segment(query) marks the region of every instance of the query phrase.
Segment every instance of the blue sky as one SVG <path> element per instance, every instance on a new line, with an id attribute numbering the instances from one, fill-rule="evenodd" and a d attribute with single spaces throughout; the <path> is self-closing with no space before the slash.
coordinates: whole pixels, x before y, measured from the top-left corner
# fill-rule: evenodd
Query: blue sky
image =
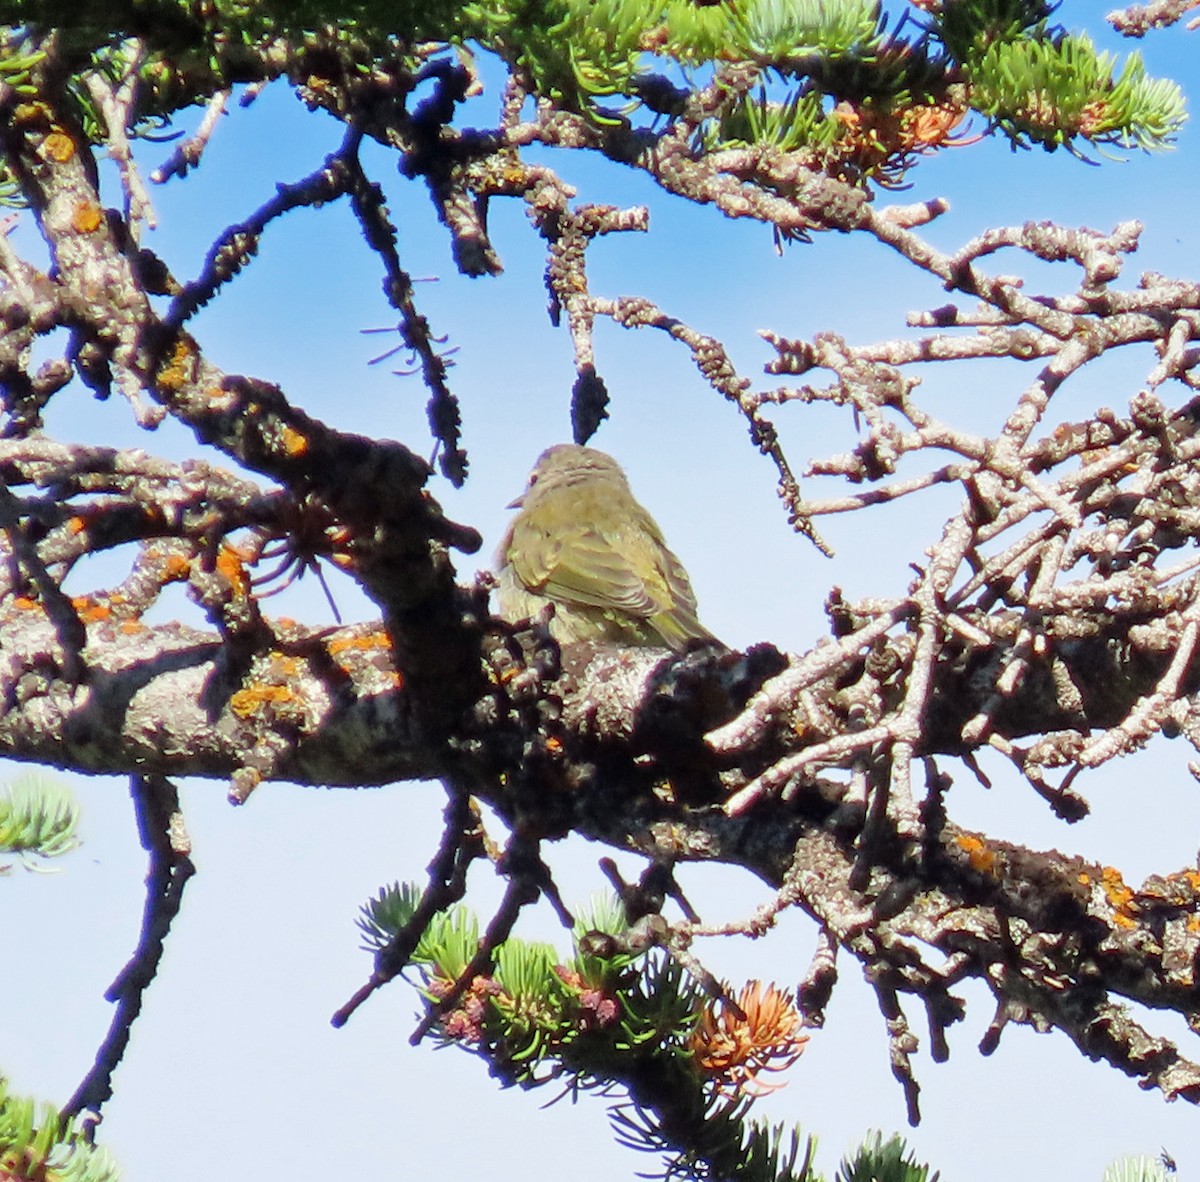
<path id="1" fill-rule="evenodd" d="M 416 1000 L 400 983 L 377 996 L 339 1032 L 327 1020 L 370 971 L 353 923 L 359 905 L 387 881 L 420 876 L 433 848 L 441 798 L 436 786 L 407 784 L 356 793 L 266 785 L 239 811 L 225 804 L 223 783 L 183 783 L 198 872 L 122 1068 L 102 1131 L 130 1182 L 195 1182 L 230 1171 L 292 1181 L 475 1174 L 513 1182 L 535 1170 L 587 1182 L 631 1177 L 655 1164 L 613 1144 L 600 1100 L 539 1110 L 550 1095 L 500 1092 L 469 1055 L 407 1046 Z M 614 402 L 594 443 L 616 455 L 692 574 L 705 624 L 729 643 L 808 648 L 823 632 L 822 600 L 835 583 L 851 596 L 894 593 L 909 581 L 908 563 L 938 536 L 948 501 L 932 497 L 886 514 L 824 524 L 838 555 L 829 561 L 790 531 L 774 494 L 773 468 L 750 447 L 737 414 L 696 376 L 686 352 L 659 334 L 599 326 L 596 355 Z M 764 328 L 798 338 L 832 328 L 859 342 L 896 336 L 907 311 L 945 302 L 939 287 L 870 241 L 831 234 L 777 256 L 767 229 L 662 197 L 643 177 L 598 160 L 559 154 L 548 158 L 588 201 L 650 205 L 651 233 L 601 239 L 589 258 L 593 292 L 643 295 L 726 344 L 740 369 L 766 390 Z M 435 331 L 449 334 L 472 468 L 466 489 L 433 488 L 450 515 L 484 531 L 485 550 L 457 563 L 464 578 L 487 563 L 533 458 L 569 435 L 570 342 L 546 317 L 541 244 L 518 203 L 494 203 L 489 225 L 506 268 L 502 278 L 469 280 L 454 274 L 447 240 L 422 189 L 401 180 L 386 152 L 369 149 L 366 167 L 386 189 L 404 260 Z M 1060 1037 L 1011 1028 L 989 1060 L 974 1049 L 993 1013 L 983 987 L 967 987 L 968 1019 L 952 1031 L 949 1064 L 916 1058 L 925 1122 L 906 1136 L 947 1181 L 997 1182 L 1018 1175 L 1096 1179 L 1115 1156 L 1169 1147 L 1185 1176 L 1198 1168 L 1195 1110 L 1163 1101 L 1083 1058 Z M 420 382 L 368 364 L 389 338 L 361 331 L 392 323 L 373 260 L 344 205 L 293 214 L 268 230 L 258 258 L 193 327 L 215 364 L 277 382 L 297 404 L 335 425 L 429 449 Z M 123 780 L 71 777 L 84 805 L 84 846 L 50 876 L 14 873 L 1 883 L 12 969 L 0 976 L 0 1012 L 23 1015 L 4 1035 L 0 1060 L 17 1090 L 63 1101 L 77 1085 L 110 1018 L 102 993 L 133 947 L 140 916 L 143 861 Z M 1063 153 L 1013 152 L 1000 140 L 946 154 L 915 170 L 902 201 L 948 196 L 953 209 L 927 232 L 938 246 L 956 246 L 986 226 L 1045 219 L 1106 229 L 1133 216 L 1147 223 L 1142 248 L 1127 270 L 1197 275 L 1195 128 L 1186 128 L 1176 151 L 1089 166 Z M 949 803 L 956 820 L 1000 836 L 1115 863 L 1131 881 L 1196 860 L 1200 804 L 1180 747 L 1159 741 L 1135 761 L 1098 771 L 1082 784 L 1095 814 L 1069 830 L 998 767 L 990 794 L 961 776 Z M 300 179 L 340 142 L 341 128 L 276 87 L 224 120 L 198 173 L 153 192 L 161 224 L 151 241 L 183 278 L 196 274 L 212 236 L 271 197 L 275 182 Z M 818 1133 L 826 1171 L 868 1128 L 903 1129 L 902 1095 L 890 1075 L 882 1021 L 848 959 L 825 1026 L 763 1112 Z M 55 398 L 48 427 L 62 438 L 141 446 L 171 456 L 202 454 L 192 437 L 172 424 L 140 436 L 119 398 L 102 405 L 76 389 Z M 798 915 L 763 942 L 713 941 L 697 952 L 732 981 L 768 976 L 792 985 L 807 965 L 814 930 Z M 939 412 L 968 425 L 998 420 L 1030 373 L 1001 366 L 928 373 L 923 390 Z M 794 464 L 847 447 L 851 426 L 830 410 L 791 405 L 776 417 Z M 720 868 L 692 868 L 684 879 L 706 920 L 735 919 L 768 898 L 762 885 Z M 1061 418 L 1127 401 L 1151 362 L 1082 377 L 1064 396 Z M 565 897 L 580 901 L 604 885 L 594 863 L 606 851 L 572 840 L 552 851 Z M 1176 30 L 1140 43 L 1151 72 L 1196 85 L 1196 40 Z M 1134 47 L 1104 34 L 1097 5 L 1067 0 L 1058 17 L 1123 53 Z M 311 579 L 276 602 L 281 614 L 326 621 L 329 611 Z M 348 618 L 368 618 L 371 607 L 340 577 L 335 592 Z M 524 933 L 562 940 L 550 914 L 524 920 Z M 485 914 L 498 892 L 481 878 L 472 901 Z M 1181 1021 L 1155 1026 L 1189 1041 Z M 169 149 L 147 146 L 143 159 L 156 164 Z"/>

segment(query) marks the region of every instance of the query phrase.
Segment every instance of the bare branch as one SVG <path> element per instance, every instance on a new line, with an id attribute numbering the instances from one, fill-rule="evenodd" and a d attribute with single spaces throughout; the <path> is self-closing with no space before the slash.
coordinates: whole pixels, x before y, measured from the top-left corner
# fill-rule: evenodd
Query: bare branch
<path id="1" fill-rule="evenodd" d="M 104 996 L 117 1007 L 107 1034 L 90 1071 L 63 1108 L 64 1116 L 74 1116 L 86 1111 L 98 1113 L 112 1095 L 112 1077 L 126 1050 L 133 1026 L 142 1008 L 143 996 L 157 974 L 170 928 L 182 905 L 183 892 L 195 869 L 190 857 L 191 846 L 183 825 L 176 788 L 168 779 L 153 775 L 131 777 L 131 788 L 141 841 L 150 856 L 141 932 L 136 951 Z"/>

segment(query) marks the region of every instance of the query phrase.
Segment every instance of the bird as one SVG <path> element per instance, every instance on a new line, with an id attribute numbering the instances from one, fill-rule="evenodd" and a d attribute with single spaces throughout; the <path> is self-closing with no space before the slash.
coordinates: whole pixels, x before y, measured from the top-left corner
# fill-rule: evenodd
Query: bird
<path id="1" fill-rule="evenodd" d="M 559 643 L 590 641 L 684 651 L 693 640 L 720 643 L 698 620 L 696 599 L 684 567 L 666 544 L 659 526 L 632 494 L 625 472 L 610 454 L 586 446 L 564 444 L 551 447 L 539 456 L 523 493 L 507 507 L 519 509 L 500 544 L 497 556 L 500 617 L 511 623 L 530 618 L 548 603 L 555 605 L 548 630 Z"/>

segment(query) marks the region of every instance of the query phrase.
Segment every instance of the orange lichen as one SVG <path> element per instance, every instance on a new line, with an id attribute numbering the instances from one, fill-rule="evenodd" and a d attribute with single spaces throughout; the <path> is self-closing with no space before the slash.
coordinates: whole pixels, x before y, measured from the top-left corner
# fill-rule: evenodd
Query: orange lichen
<path id="1" fill-rule="evenodd" d="M 963 833 L 956 836 L 955 840 L 958 845 L 967 855 L 973 869 L 981 873 L 990 874 L 994 872 L 996 863 L 996 853 L 988 848 L 982 839 L 975 834 Z"/>
<path id="2" fill-rule="evenodd" d="M 136 620 L 127 620 L 120 622 L 119 627 L 122 632 L 128 635 L 135 635 L 147 631 L 147 626 Z"/>
<path id="3" fill-rule="evenodd" d="M 1081 451 L 1079 455 L 1081 468 L 1094 464 L 1103 463 L 1109 459 L 1112 454 L 1111 444 L 1097 448 L 1091 448 Z M 1139 466 L 1136 459 L 1116 466 L 1113 472 L 1130 474 L 1139 471 Z"/>
<path id="4" fill-rule="evenodd" d="M 69 136 L 59 130 L 49 134 L 44 141 L 45 154 L 52 160 L 58 163 L 64 163 L 72 158 L 75 154 L 75 145 Z"/>
<path id="5" fill-rule="evenodd" d="M 284 425 L 280 431 L 280 441 L 285 452 L 291 457 L 295 458 L 303 456 L 307 453 L 309 446 L 309 441 L 302 433 L 289 426 Z"/>
<path id="6" fill-rule="evenodd" d="M 41 609 L 41 604 L 37 600 L 24 596 L 16 596 L 13 600 L 13 605 L 20 610 L 26 610 Z"/>
<path id="7" fill-rule="evenodd" d="M 75 231 L 79 233 L 92 233 L 99 228 L 103 220 L 103 213 L 99 206 L 93 202 L 85 200 L 80 202 L 75 206 L 72 216 L 71 223 Z"/>
<path id="8" fill-rule="evenodd" d="M 1112 922 L 1116 927 L 1131 928 L 1137 925 L 1133 917 L 1137 910 L 1134 900 L 1134 891 L 1126 884 L 1118 870 L 1109 866 L 1101 867 L 1099 881 L 1081 872 L 1079 879 L 1085 885 L 1098 884 L 1109 906 L 1113 910 Z"/>
<path id="9" fill-rule="evenodd" d="M 1193 891 L 1200 891 L 1200 871 L 1192 870 L 1187 870 L 1182 873 L 1182 877 Z"/>
<path id="10" fill-rule="evenodd" d="M 245 688 L 234 693 L 230 699 L 230 709 L 240 717 L 247 718 L 266 705 L 281 705 L 295 700 L 297 696 L 294 690 L 285 685 L 263 684 Z"/>
<path id="11" fill-rule="evenodd" d="M 336 638 L 329 641 L 328 650 L 331 655 L 336 655 L 341 652 L 349 650 L 367 651 L 372 650 L 391 650 L 391 638 L 385 631 L 376 631 L 364 635 Z"/>
<path id="12" fill-rule="evenodd" d="M 301 664 L 298 657 L 276 653 L 272 656 L 270 671 L 273 676 L 285 678 L 294 678 L 299 676 L 301 671 Z"/>
<path id="13" fill-rule="evenodd" d="M 82 622 L 87 623 L 100 622 L 111 618 L 112 612 L 110 605 L 98 601 L 89 596 L 72 598 L 71 603 Z"/>
<path id="14" fill-rule="evenodd" d="M 763 1071 L 779 1072 L 792 1065 L 801 1054 L 809 1038 L 791 995 L 773 985 L 753 980 L 744 985 L 734 1005 L 722 1000 L 706 1005 L 695 1030 L 689 1040 L 689 1048 L 700 1070 L 725 1090 L 757 1095 L 774 1090 L 783 1084 L 769 1084 L 759 1078 Z"/>
<path id="15" fill-rule="evenodd" d="M 1111 906 L 1116 910 L 1128 910 L 1133 899 L 1134 892 L 1124 881 L 1122 876 L 1116 868 L 1106 866 L 1102 868 L 1101 881 L 1104 892 Z"/>
<path id="16" fill-rule="evenodd" d="M 167 391 L 176 392 L 183 388 L 190 379 L 195 354 L 188 338 L 180 335 L 174 343 L 169 357 L 160 369 L 157 376 L 158 385 Z"/>
<path id="17" fill-rule="evenodd" d="M 238 595 L 245 595 L 249 588 L 249 577 L 244 564 L 245 560 L 243 555 L 236 547 L 223 543 L 218 550 L 215 567 L 231 586 Z"/>
<path id="18" fill-rule="evenodd" d="M 191 569 L 191 564 L 189 560 L 178 554 L 172 554 L 167 557 L 164 563 L 162 576 L 165 581 L 179 581 L 187 578 Z"/>
<path id="19" fill-rule="evenodd" d="M 73 516 L 67 523 L 68 531 L 73 535 L 77 535 L 82 532 L 87 528 L 88 523 L 86 518 L 82 516 Z"/>

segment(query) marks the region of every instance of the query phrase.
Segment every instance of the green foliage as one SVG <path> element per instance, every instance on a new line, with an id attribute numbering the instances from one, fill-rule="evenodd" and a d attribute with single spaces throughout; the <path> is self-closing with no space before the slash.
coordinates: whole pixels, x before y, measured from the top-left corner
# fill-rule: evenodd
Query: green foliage
<path id="1" fill-rule="evenodd" d="M 79 844 L 77 833 L 79 814 L 78 804 L 65 786 L 56 780 L 38 773 L 24 773 L 6 787 L 0 787 L 0 853 L 19 853 L 26 861 L 33 856 L 49 858 L 67 853 Z"/>
<path id="2" fill-rule="evenodd" d="M 821 154 L 829 151 L 845 133 L 845 125 L 826 110 L 818 94 L 797 89 L 783 102 L 769 101 L 765 87 L 755 96 L 744 96 L 729 108 L 722 119 L 712 121 L 703 127 L 703 144 L 712 150 L 720 146 L 769 146 L 784 152 L 804 150 Z"/>
<path id="3" fill-rule="evenodd" d="M 1057 4 L 1044 0 L 945 0 L 933 21 L 933 31 L 944 43 L 951 54 L 960 61 L 970 61 L 984 53 L 992 44 L 1014 41 L 1024 37 L 1043 38 L 1048 35 L 1047 22 Z"/>
<path id="4" fill-rule="evenodd" d="M 663 11 L 662 52 L 686 65 L 693 66 L 709 63 L 718 59 L 729 50 L 730 14 L 728 4 L 698 6 L 691 0 L 669 0 Z"/>
<path id="5" fill-rule="evenodd" d="M 633 1148 L 667 1155 L 671 1176 L 695 1178 L 737 1177 L 748 1182 L 817 1182 L 810 1169 L 813 1142 L 796 1131 L 751 1122 L 746 1115 L 757 1090 L 733 1086 L 705 1060 L 705 1048 L 730 1053 L 726 1044 L 696 1038 L 703 1018 L 715 1005 L 677 963 L 658 949 L 636 951 L 616 902 L 599 899 L 576 922 L 574 955 L 560 959 L 550 945 L 511 938 L 496 950 L 491 971 L 474 979 L 454 1002 L 438 1014 L 435 1032 L 441 1042 L 467 1048 L 488 1061 L 490 1072 L 505 1084 L 530 1088 L 553 1082 L 571 1092 L 620 1088 L 630 1096 L 610 1112 L 619 1140 Z M 428 1006 L 445 997 L 477 944 L 478 923 L 456 906 L 430 924 L 412 956 Z M 368 902 L 359 921 L 370 948 L 378 952 L 414 918 L 421 896 L 415 887 L 396 884 Z M 779 1009 L 763 1008 L 773 1018 L 782 1009 L 788 1018 L 782 1025 L 791 1047 L 774 1053 L 794 1059 L 805 1038 L 789 998 L 770 989 L 752 993 L 781 1003 Z M 781 1029 L 767 1021 L 756 1028 L 750 1015 L 735 1029 L 752 1053 Z M 746 1060 L 742 1077 L 750 1086 L 762 1065 Z"/>
<path id="6" fill-rule="evenodd" d="M 475 1042 L 512 1083 L 531 1087 L 543 1082 L 541 1068 L 551 1059 L 571 1061 L 573 1049 L 598 1028 L 605 1028 L 602 1047 L 592 1039 L 576 1069 L 582 1077 L 591 1074 L 596 1054 L 618 1063 L 622 1054 L 648 1046 L 655 1049 L 687 1037 L 698 1013 L 700 994 L 688 978 L 660 954 L 641 957 L 619 952 L 609 958 L 587 950 L 586 944 L 563 964 L 551 945 L 510 938 L 496 951 L 493 971 L 442 1025 L 440 1035 L 445 1042 Z M 433 917 L 409 959 L 421 975 L 425 998 L 435 1003 L 461 975 L 479 947 L 479 922 L 466 908 L 454 907 Z M 411 921 L 421 894 L 412 884 L 394 884 L 365 905 L 358 922 L 370 950 L 378 951 Z M 612 933 L 620 930 L 612 909 L 600 906 L 584 922 L 597 924 L 586 930 Z"/>
<path id="7" fill-rule="evenodd" d="M 875 0 L 745 0 L 729 10 L 734 53 L 767 65 L 785 65 L 795 59 L 812 55 L 831 57 L 852 54 L 871 54 L 881 45 L 880 6 Z"/>
<path id="8" fill-rule="evenodd" d="M 610 126 L 632 115 L 649 80 L 683 74 L 687 93 L 696 89 L 689 72 L 726 62 L 742 62 L 761 89 L 758 99 L 736 86 L 695 138 L 702 151 L 747 144 L 802 154 L 804 165 L 860 182 L 876 177 L 895 182 L 914 157 L 908 139 L 875 138 L 868 150 L 829 113 L 834 102 L 851 103 L 853 127 L 899 119 L 912 104 L 975 109 L 1015 142 L 1070 147 L 1079 142 L 1152 148 L 1167 145 L 1185 118 L 1182 95 L 1174 83 L 1148 79 L 1136 54 L 1123 63 L 1047 23 L 1053 7 L 1042 0 L 948 0 L 924 24 L 902 21 L 890 32 L 876 0 L 731 0 L 699 7 L 690 0 L 424 0 L 108 0 L 70 7 L 44 0 L 0 0 L 0 19 L 56 28 L 75 70 L 95 69 L 115 78 L 135 70 L 143 84 L 133 132 L 153 135 L 174 112 L 232 84 L 287 76 L 338 114 L 345 86 L 384 72 L 415 73 L 438 47 L 480 48 L 503 58 L 544 100 Z M 0 80 L 25 86 L 36 63 L 21 32 L 10 28 L 0 46 Z M 94 142 L 103 132 L 82 87 L 74 86 L 81 119 Z M 783 97 L 772 92 L 775 73 L 795 83 Z M 13 183 L 0 177 L 0 202 L 17 200 Z M 941 146 L 945 138 L 919 144 L 919 151 Z"/>
<path id="9" fill-rule="evenodd" d="M 1016 142 L 1029 140 L 1051 149 L 1081 137 L 1095 144 L 1113 143 L 1147 149 L 1165 146 L 1182 127 L 1185 117 L 1183 94 L 1175 83 L 1147 78 L 1140 57 L 1134 53 L 1126 62 L 1119 75 L 1115 75 L 1116 56 L 1097 52 L 1089 38 L 1067 36 L 1056 42 L 1035 40 L 993 44 L 970 72 L 973 104 Z"/>
<path id="10" fill-rule="evenodd" d="M 435 973 L 452 980 L 460 976 L 477 950 L 479 942 L 478 922 L 473 914 L 464 908 L 454 908 L 435 915 L 423 933 L 410 959 L 411 963 L 425 967 Z M 410 921 L 420 899 L 420 889 L 406 882 L 381 889 L 378 895 L 363 906 L 358 922 L 368 951 L 379 951 Z"/>
<path id="11" fill-rule="evenodd" d="M 517 20 L 505 30 L 497 46 L 502 52 L 510 46 L 516 63 L 529 71 L 539 93 L 574 110 L 592 109 L 591 98 L 631 93 L 642 53 L 642 40 L 647 30 L 662 17 L 662 0 L 567 0 L 539 5 L 541 20 Z"/>
<path id="12" fill-rule="evenodd" d="M 881 1133 L 872 1131 L 854 1154 L 843 1159 L 834 1182 L 937 1182 L 939 1176 L 935 1171 L 931 1176 L 928 1165 L 919 1164 L 898 1135 L 894 1135 L 885 1141 Z"/>
<path id="13" fill-rule="evenodd" d="M 0 81 L 23 98 L 28 98 L 37 92 L 32 82 L 33 69 L 46 59 L 43 51 L 22 52 L 18 38 L 10 47 L 6 42 L 6 52 L 0 55 Z"/>
<path id="14" fill-rule="evenodd" d="M 1123 1158 L 1111 1164 L 1107 1167 L 1103 1176 L 1103 1182 L 1170 1182 L 1171 1174 L 1161 1158 L 1156 1158 L 1144 1155 Z"/>
<path id="15" fill-rule="evenodd" d="M 749 1118 L 754 1099 L 768 1089 L 754 1071 L 715 1073 L 704 1052 L 765 1043 L 782 1028 L 772 1024 L 768 990 L 750 986 L 738 998 L 745 1014 L 724 1024 L 712 1017 L 720 1009 L 679 965 L 659 948 L 637 951 L 617 900 L 603 895 L 582 912 L 574 927 L 574 954 L 560 960 L 552 945 L 510 938 L 495 951 L 493 969 L 472 981 L 457 1000 L 437 1016 L 434 1031 L 442 1045 L 457 1045 L 482 1057 L 502 1084 L 531 1088 L 553 1082 L 568 1092 L 622 1090 L 628 1098 L 614 1102 L 609 1114 L 617 1140 L 629 1148 L 665 1156 L 665 1177 L 704 1180 L 736 1178 L 741 1182 L 824 1182 L 812 1164 L 816 1142 L 797 1128 L 768 1124 Z M 433 917 L 411 957 L 427 1007 L 445 998 L 479 947 L 479 922 L 463 907 L 455 907 Z M 841 1161 L 833 1182 L 938 1182 L 939 1174 L 917 1160 L 902 1138 L 873 1132 Z M 363 907 L 359 923 L 369 949 L 378 953 L 413 920 L 422 892 L 409 883 L 384 889 Z M 1104 1174 L 1104 1182 L 1166 1182 L 1168 1175 L 1160 1161 L 1146 1157 L 1115 1162 Z M 793 1060 L 805 1035 L 793 1038 Z"/>
<path id="16" fill-rule="evenodd" d="M 509 940 L 498 949 L 492 979 L 496 988 L 490 997 L 506 1047 L 505 1053 L 514 1069 L 519 1082 L 535 1080 L 535 1070 L 560 1048 L 556 1045 L 562 1031 L 569 1042 L 576 1030 L 564 1019 L 571 1000 L 566 990 L 556 986 L 554 968 L 556 960 L 553 948 L 545 944 Z M 532 1074 L 524 1075 L 525 1064 Z"/>
<path id="17" fill-rule="evenodd" d="M 747 1120 L 748 1099 L 719 1098 L 686 1115 L 696 1134 L 687 1152 L 673 1154 L 674 1146 L 661 1125 L 653 1121 L 643 1107 L 616 1105 L 610 1115 L 618 1143 L 635 1150 L 659 1152 L 672 1158 L 664 1176 L 670 1178 L 717 1180 L 737 1178 L 739 1182 L 824 1182 L 812 1165 L 817 1139 L 803 1136 L 799 1129 Z"/>
<path id="18" fill-rule="evenodd" d="M 0 39 L 0 88 L 11 88 L 12 93 L 24 100 L 37 93 L 33 78 L 34 69 L 45 59 L 45 54 L 38 50 L 27 52 L 22 49 L 19 39 L 4 37 Z M 22 208 L 25 203 L 21 195 L 19 184 L 5 165 L 0 160 L 0 208 Z"/>
<path id="19" fill-rule="evenodd" d="M 10 1093 L 6 1081 L 0 1076 L 0 1177 L 9 1182 L 116 1182 L 118 1175 L 115 1165 L 106 1151 L 87 1142 L 75 1121 L 65 1121 L 53 1108 Z"/>

